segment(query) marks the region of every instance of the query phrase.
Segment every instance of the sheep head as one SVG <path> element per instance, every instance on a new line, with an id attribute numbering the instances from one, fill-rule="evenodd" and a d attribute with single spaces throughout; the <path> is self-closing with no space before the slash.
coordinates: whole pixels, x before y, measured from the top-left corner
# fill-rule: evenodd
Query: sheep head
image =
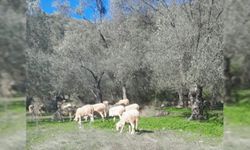
<path id="1" fill-rule="evenodd" d="M 116 123 L 116 130 L 119 131 L 125 124 L 125 122 L 120 120 L 120 121 Z"/>

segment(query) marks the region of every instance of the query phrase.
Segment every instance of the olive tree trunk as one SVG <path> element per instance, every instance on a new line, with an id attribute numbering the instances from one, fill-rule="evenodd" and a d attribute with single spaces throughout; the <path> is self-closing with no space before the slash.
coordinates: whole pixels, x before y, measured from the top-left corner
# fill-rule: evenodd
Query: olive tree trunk
<path id="1" fill-rule="evenodd" d="M 177 107 L 180 108 L 182 108 L 184 105 L 184 98 L 183 91 L 181 88 L 178 92 L 178 99 L 179 97 Z"/>
<path id="2" fill-rule="evenodd" d="M 94 96 L 95 98 L 95 103 L 102 103 L 103 101 L 102 96 L 102 92 L 100 84 L 99 83 L 101 82 L 97 82 L 95 86 L 94 85 L 94 90 L 92 89 L 90 90 Z"/>
<path id="3" fill-rule="evenodd" d="M 127 99 L 127 94 L 125 85 L 122 86 L 123 99 Z"/>
<path id="4" fill-rule="evenodd" d="M 202 94 L 202 90 L 203 90 L 202 86 L 198 85 L 197 84 L 194 90 L 190 90 L 189 96 L 190 98 L 191 104 L 191 108 L 192 112 L 190 118 L 189 116 L 189 120 L 201 120 L 206 118 L 206 116 L 204 114 L 204 104 Z"/>
<path id="5" fill-rule="evenodd" d="M 187 92 L 185 88 L 181 88 L 183 89 L 179 89 L 178 92 L 178 99 L 179 97 L 177 107 L 180 108 L 186 107 L 184 108 L 188 107 L 188 99 Z"/>

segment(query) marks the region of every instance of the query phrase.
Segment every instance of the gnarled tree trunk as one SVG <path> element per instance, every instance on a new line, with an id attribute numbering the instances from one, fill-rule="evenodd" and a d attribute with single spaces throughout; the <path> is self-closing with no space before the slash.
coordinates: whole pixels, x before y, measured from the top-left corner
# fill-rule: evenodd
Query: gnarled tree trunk
<path id="1" fill-rule="evenodd" d="M 192 90 L 190 90 L 189 97 L 190 97 L 191 105 L 192 112 L 190 118 L 189 116 L 189 120 L 200 120 L 205 119 L 204 110 L 204 104 L 202 94 L 202 90 L 203 90 L 202 86 L 196 84 L 195 88 Z"/>
<path id="2" fill-rule="evenodd" d="M 96 102 L 98 103 L 102 102 L 101 103 L 103 102 L 102 97 L 102 93 L 101 89 L 100 84 L 98 84 L 96 89 L 96 93 L 97 97 L 96 98 Z"/>

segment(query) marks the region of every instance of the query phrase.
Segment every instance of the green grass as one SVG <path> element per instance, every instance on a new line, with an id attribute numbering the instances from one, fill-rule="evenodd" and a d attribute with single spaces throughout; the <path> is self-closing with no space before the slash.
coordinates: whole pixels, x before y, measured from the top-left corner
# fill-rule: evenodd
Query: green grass
<path id="1" fill-rule="evenodd" d="M 27 145 L 31 145 L 33 143 L 41 143 L 46 140 L 55 136 L 63 132 L 67 132 L 76 131 L 77 127 L 77 126 L 75 123 L 71 122 L 52 122 L 48 120 L 43 120 L 42 122 L 38 121 L 39 122 L 27 122 L 27 130 L 26 128 L 27 134 Z"/>
<path id="2" fill-rule="evenodd" d="M 235 99 L 238 101 L 234 104 L 230 105 L 226 105 L 224 108 L 224 114 L 226 119 L 226 123 L 229 125 L 238 125 L 249 126 L 250 124 L 250 89 L 246 90 L 239 90 L 234 92 Z"/>
<path id="3" fill-rule="evenodd" d="M 165 131 L 171 130 L 178 131 L 191 132 L 202 136 L 211 137 L 221 137 L 223 133 L 223 122 L 222 120 L 218 122 L 216 119 L 212 119 L 207 121 L 188 121 L 186 116 L 190 116 L 190 109 L 179 109 L 170 107 L 166 109 L 166 110 L 171 113 L 167 116 L 161 117 L 141 117 L 139 123 L 139 130 L 150 131 L 160 130 Z M 55 131 L 59 130 L 66 130 L 71 131 L 69 130 L 73 129 L 77 128 L 77 124 L 74 122 L 67 122 L 69 121 L 61 122 L 52 122 L 48 119 L 46 119 L 40 122 L 39 123 L 39 128 L 44 128 L 51 127 L 51 129 Z M 115 124 L 111 118 L 110 119 L 106 119 L 104 122 L 100 119 L 96 119 L 95 122 L 90 125 L 89 123 L 82 123 L 84 124 L 84 128 L 88 128 L 90 127 L 102 129 L 114 130 Z M 35 122 L 27 122 L 27 127 L 28 131 L 31 131 L 36 129 L 37 127 Z M 42 139 L 48 135 L 43 135 L 45 136 L 38 136 L 38 141 Z M 218 115 L 218 111 L 213 113 Z"/>
<path id="4" fill-rule="evenodd" d="M 3 100 L 0 104 L 0 131 L 1 135 L 6 135 L 15 133 L 16 131 L 25 130 L 26 126 L 25 117 L 25 105 L 24 98 L 17 98 L 15 99 L 9 99 L 3 102 Z"/>

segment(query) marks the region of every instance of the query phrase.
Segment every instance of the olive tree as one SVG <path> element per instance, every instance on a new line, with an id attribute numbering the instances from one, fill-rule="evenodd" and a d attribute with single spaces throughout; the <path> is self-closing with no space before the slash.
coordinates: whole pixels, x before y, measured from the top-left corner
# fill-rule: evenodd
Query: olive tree
<path id="1" fill-rule="evenodd" d="M 65 37 L 61 44 L 56 47 L 53 53 L 54 58 L 52 63 L 55 69 L 55 78 L 59 80 L 61 84 L 69 78 L 71 82 L 74 82 L 75 84 L 70 83 L 77 88 L 86 87 L 89 91 L 93 93 L 96 98 L 97 103 L 102 101 L 101 82 L 105 72 L 105 60 L 107 59 L 105 51 L 105 47 L 101 38 L 99 35 L 99 33 L 92 24 L 76 29 L 70 30 L 71 28 L 65 32 Z M 63 85 L 57 84 L 57 86 L 63 87 Z M 65 87 L 70 88 L 68 83 Z"/>
<path id="2" fill-rule="evenodd" d="M 152 40 L 157 41 L 154 46 L 155 52 L 149 54 L 148 59 L 151 63 L 156 77 L 160 78 L 159 87 L 164 87 L 168 86 L 177 90 L 186 87 L 191 89 L 192 85 L 195 85 L 195 89 L 190 96 L 192 107 L 192 114 L 189 119 L 200 119 L 204 118 L 203 111 L 204 106 L 202 93 L 203 87 L 206 87 L 222 80 L 222 29 L 223 23 L 221 20 L 222 2 L 206 1 L 184 1 L 180 4 L 173 2 L 171 4 L 163 2 L 163 5 L 154 10 L 159 13 L 157 20 L 157 24 L 158 30 Z"/>
<path id="3" fill-rule="evenodd" d="M 132 8 L 135 5 L 126 5 L 131 4 L 130 1 L 112 1 L 111 4 L 112 8 L 111 10 L 113 15 L 112 22 L 107 30 L 107 34 L 111 35 L 111 44 L 109 48 L 110 52 L 109 66 L 110 72 L 112 72 L 115 78 L 116 83 L 120 85 L 122 89 L 122 95 L 123 99 L 127 98 L 127 89 L 140 89 L 142 85 L 138 85 L 134 88 L 132 86 L 134 79 L 143 80 L 143 76 L 139 77 L 136 73 L 143 72 L 144 76 L 150 72 L 146 63 L 145 59 L 145 55 L 149 48 L 147 44 L 149 38 L 154 29 L 154 25 L 153 14 L 152 15 L 148 9 L 148 13 L 139 12 Z M 128 12 L 129 11 L 123 7 L 125 7 L 132 9 Z"/>

